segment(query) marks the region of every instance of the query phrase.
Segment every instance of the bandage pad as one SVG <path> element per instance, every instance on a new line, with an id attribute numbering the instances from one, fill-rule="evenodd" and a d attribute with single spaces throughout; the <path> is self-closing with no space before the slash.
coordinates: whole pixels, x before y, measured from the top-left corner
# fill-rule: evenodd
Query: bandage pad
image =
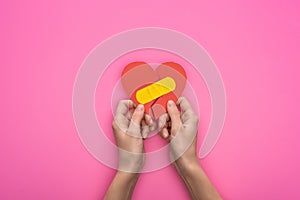
<path id="1" fill-rule="evenodd" d="M 171 92 L 175 90 L 176 86 L 175 80 L 170 77 L 165 77 L 165 78 L 158 81 L 145 87 L 144 87 L 136 92 L 136 97 L 137 101 L 141 104 L 145 104 L 150 102 L 158 98 Z"/>
<path id="2" fill-rule="evenodd" d="M 154 118 L 153 115 L 154 117 L 152 110 L 151 111 L 152 107 L 152 106 L 155 102 L 155 100 L 153 100 L 145 104 L 144 105 L 145 113 L 150 115 L 150 116 Z M 134 91 L 133 92 L 131 96 L 130 95 L 130 99 L 137 105 L 140 104 L 136 98 L 136 95 L 137 91 L 143 88 L 149 86 L 147 85 L 152 85 L 150 84 L 147 84 L 143 85 L 139 87 Z"/>
<path id="3" fill-rule="evenodd" d="M 186 81 L 186 75 L 185 71 L 182 66 L 176 63 L 172 62 L 167 62 L 159 65 L 154 72 L 151 66 L 144 62 L 133 62 L 128 65 L 123 69 L 121 81 L 125 91 L 129 95 L 131 100 L 136 104 L 144 104 L 145 110 L 146 113 L 151 115 L 152 118 L 157 119 L 164 113 L 167 111 L 167 104 L 168 100 L 172 100 L 177 103 L 178 98 L 181 94 L 185 87 Z"/>

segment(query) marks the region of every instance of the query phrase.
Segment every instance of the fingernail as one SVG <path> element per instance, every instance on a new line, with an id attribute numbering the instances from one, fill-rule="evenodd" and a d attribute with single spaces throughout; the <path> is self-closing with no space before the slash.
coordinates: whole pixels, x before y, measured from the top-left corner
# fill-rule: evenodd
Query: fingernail
<path id="1" fill-rule="evenodd" d="M 140 104 L 139 104 L 137 108 L 138 110 L 142 111 L 144 109 L 144 105 Z"/>
<path id="2" fill-rule="evenodd" d="M 168 136 L 167 132 L 164 132 L 163 135 L 164 138 L 167 138 Z"/>
<path id="3" fill-rule="evenodd" d="M 174 102 L 171 100 L 168 101 L 168 106 L 170 107 L 174 105 Z"/>
<path id="4" fill-rule="evenodd" d="M 147 139 L 148 135 L 148 133 L 144 133 L 143 136 L 144 139 Z"/>

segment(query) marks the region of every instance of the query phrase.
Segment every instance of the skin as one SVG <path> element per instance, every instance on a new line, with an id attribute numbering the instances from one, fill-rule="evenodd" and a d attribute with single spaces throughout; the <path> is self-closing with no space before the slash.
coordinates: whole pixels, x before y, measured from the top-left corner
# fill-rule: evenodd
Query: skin
<path id="1" fill-rule="evenodd" d="M 119 103 L 114 120 L 112 126 L 114 135 L 117 145 L 119 148 L 119 169 L 116 174 L 106 194 L 105 199 L 111 200 L 130 199 L 139 176 L 140 171 L 144 165 L 145 157 L 141 154 L 139 154 L 144 152 L 143 138 L 146 138 L 148 133 L 154 129 L 154 124 L 150 116 L 144 114 L 144 109 L 143 105 L 139 105 L 136 109 L 133 102 L 129 100 L 123 100 L 119 102 Z"/>
<path id="2" fill-rule="evenodd" d="M 221 199 L 221 198 L 211 183 L 198 162 L 196 151 L 196 145 L 198 129 L 198 118 L 188 102 L 184 97 L 180 97 L 176 105 L 173 101 L 169 101 L 167 107 L 168 112 L 160 117 L 158 121 L 158 128 L 160 136 L 170 143 L 170 158 L 176 170 L 180 176 L 189 192 L 192 199 L 202 200 Z M 143 137 L 144 139 L 149 132 L 153 130 L 155 126 L 149 115 L 144 115 L 144 108 L 140 104 L 136 109 L 132 101 L 120 101 L 113 124 L 113 130 L 115 139 L 118 146 L 121 150 L 119 152 L 119 168 L 106 194 L 105 199 L 109 200 L 114 199 L 131 199 L 132 194 L 139 177 L 139 173 L 143 167 L 145 159 L 143 154 L 133 154 L 136 153 L 144 153 Z M 180 106 L 181 111 L 176 107 Z"/>

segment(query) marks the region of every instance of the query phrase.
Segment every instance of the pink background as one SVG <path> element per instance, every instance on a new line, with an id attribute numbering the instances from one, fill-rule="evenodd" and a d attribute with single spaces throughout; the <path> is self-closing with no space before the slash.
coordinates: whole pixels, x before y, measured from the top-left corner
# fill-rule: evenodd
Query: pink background
<path id="1" fill-rule="evenodd" d="M 300 137 L 299 74 L 300 58 L 299 54 L 300 36 L 300 6 L 298 1 L 252 1 L 247 2 L 235 1 L 218 2 L 185 1 L 178 3 L 171 1 L 86 1 L 5 1 L 0 2 L 1 46 L 1 58 L 2 64 L 0 74 L 1 105 L 0 144 L 1 155 L 0 176 L 0 199 L 97 199 L 102 198 L 115 172 L 97 161 L 89 154 L 81 143 L 76 131 L 72 115 L 72 90 L 77 71 L 85 57 L 97 44 L 113 34 L 129 29 L 147 26 L 156 26 L 170 28 L 187 34 L 204 46 L 216 63 L 221 73 L 227 93 L 227 117 L 221 138 L 212 152 L 200 162 L 224 199 L 299 199 Z M 132 199 L 188 199 L 188 193 L 171 165 L 159 171 L 141 175 Z"/>

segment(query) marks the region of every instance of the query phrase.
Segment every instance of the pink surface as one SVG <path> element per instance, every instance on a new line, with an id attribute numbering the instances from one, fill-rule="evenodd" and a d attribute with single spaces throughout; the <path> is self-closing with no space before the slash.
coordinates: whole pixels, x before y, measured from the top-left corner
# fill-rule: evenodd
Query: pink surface
<path id="1" fill-rule="evenodd" d="M 171 1 L 107 1 L 106 3 L 81 1 L 9 1 L 0 3 L 0 11 L 1 35 L 0 39 L 2 64 L 0 74 L 1 108 L 0 144 L 1 166 L 0 174 L 1 182 L 0 199 L 98 199 L 103 196 L 114 174 L 114 170 L 108 168 L 97 161 L 89 154 L 79 140 L 72 117 L 72 90 L 77 71 L 82 62 L 93 47 L 106 38 L 123 30 L 146 26 L 159 26 L 177 30 L 193 37 L 209 52 L 219 68 L 225 85 L 227 96 L 227 115 L 224 129 L 219 141 L 212 152 L 200 162 L 210 178 L 225 199 L 299 199 L 300 160 L 299 155 L 300 112 L 299 73 L 300 60 L 299 53 L 300 27 L 299 1 L 259 1 L 253 2 L 227 1 L 223 3 L 194 1 L 178 3 Z M 171 166 L 158 171 L 141 175 L 132 199 L 188 199 L 188 194 L 174 170 Z M 201 113 L 204 127 L 210 114 Z"/>

